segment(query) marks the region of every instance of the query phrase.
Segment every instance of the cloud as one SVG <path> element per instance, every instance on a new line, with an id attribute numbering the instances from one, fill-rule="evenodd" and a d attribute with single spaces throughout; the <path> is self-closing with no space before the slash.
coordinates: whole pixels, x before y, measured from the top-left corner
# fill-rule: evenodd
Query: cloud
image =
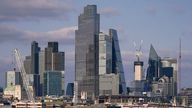
<path id="1" fill-rule="evenodd" d="M 0 20 L 1 22 L 8 21 L 15 21 L 28 20 L 26 21 L 32 20 L 49 19 L 56 19 L 60 18 L 64 19 L 68 19 L 68 17 L 69 13 L 74 11 L 74 9 L 67 1 L 67 0 L 64 2 L 61 0 L 16 0 L 18 1 L 12 0 L 1 0 L 0 7 Z"/>
<path id="2" fill-rule="evenodd" d="M 17 27 L 6 25 L 0 25 L 0 43 L 6 42 L 8 41 L 21 42 L 25 41 L 26 42 L 30 42 L 34 40 L 36 40 L 40 42 L 55 41 L 57 41 L 64 44 L 72 44 L 74 41 L 74 33 L 77 28 L 76 26 L 61 28 L 56 30 L 45 32 L 39 32 L 25 31 L 15 28 Z"/>
<path id="3" fill-rule="evenodd" d="M 98 12 L 102 15 L 108 17 L 114 16 L 118 16 L 120 14 L 118 10 L 114 8 L 109 7 L 107 8 L 103 8 Z"/>

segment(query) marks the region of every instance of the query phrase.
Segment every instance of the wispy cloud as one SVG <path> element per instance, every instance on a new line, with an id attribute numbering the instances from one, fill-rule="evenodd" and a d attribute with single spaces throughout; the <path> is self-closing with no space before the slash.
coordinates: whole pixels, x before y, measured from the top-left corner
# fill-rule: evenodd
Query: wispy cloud
<path id="1" fill-rule="evenodd" d="M 110 7 L 106 7 L 108 8 L 102 8 L 99 12 L 100 14 L 107 17 L 116 16 L 120 15 L 119 11 L 117 9 Z"/>
<path id="2" fill-rule="evenodd" d="M 60 18 L 64 19 L 68 19 L 69 12 L 73 12 L 74 10 L 73 6 L 66 2 L 68 1 L 63 2 L 62 0 L 16 0 L 18 1 L 12 0 L 1 0 L 0 7 L 0 20 L 1 22 L 8 21 L 16 21 L 27 20 L 27 21 L 31 20 L 48 19 L 56 19 Z"/>
<path id="3" fill-rule="evenodd" d="M 10 41 L 19 42 L 25 41 L 30 42 L 34 40 L 37 40 L 41 42 L 53 41 L 57 41 L 61 43 L 68 44 L 72 44 L 74 40 L 74 35 L 75 29 L 78 27 L 74 26 L 70 27 L 62 28 L 59 29 L 46 32 L 39 32 L 25 31 L 15 28 L 17 27 L 6 25 L 0 25 L 0 43 L 6 42 Z"/>

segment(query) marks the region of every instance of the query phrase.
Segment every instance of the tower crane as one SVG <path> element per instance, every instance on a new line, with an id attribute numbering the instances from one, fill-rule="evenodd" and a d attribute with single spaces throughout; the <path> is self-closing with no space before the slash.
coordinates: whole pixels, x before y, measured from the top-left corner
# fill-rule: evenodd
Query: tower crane
<path id="1" fill-rule="evenodd" d="M 138 50 L 136 47 L 137 47 L 137 46 L 135 42 L 135 40 L 133 43 L 136 50 L 135 54 L 137 58 L 138 61 L 140 61 L 140 57 L 142 56 L 142 52 L 141 49 L 143 42 L 143 41 L 142 39 Z"/>
<path id="2" fill-rule="evenodd" d="M 22 79 L 24 88 L 27 94 L 27 99 L 31 102 L 35 102 L 35 100 L 33 96 L 33 91 L 29 86 L 29 78 L 28 80 L 27 76 L 24 66 L 21 54 L 18 49 L 14 49 L 14 53 L 16 61 L 17 66 L 21 74 Z"/>

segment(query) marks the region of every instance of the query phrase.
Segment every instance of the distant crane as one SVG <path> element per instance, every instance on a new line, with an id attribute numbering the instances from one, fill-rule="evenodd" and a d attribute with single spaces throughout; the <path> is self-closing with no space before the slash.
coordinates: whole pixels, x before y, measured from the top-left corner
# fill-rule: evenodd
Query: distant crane
<path id="1" fill-rule="evenodd" d="M 33 91 L 29 86 L 29 78 L 28 80 L 27 76 L 24 66 L 23 62 L 22 57 L 18 49 L 14 49 L 14 53 L 16 61 L 17 66 L 21 74 L 22 79 L 24 88 L 26 90 L 27 96 L 27 97 L 29 101 L 34 103 L 35 101 L 35 100 L 33 96 Z"/>
<path id="2" fill-rule="evenodd" d="M 140 61 L 140 57 L 142 56 L 142 51 L 141 50 L 143 42 L 143 40 L 141 40 L 140 44 L 139 49 L 137 49 L 137 45 L 134 40 L 134 42 L 133 42 L 135 50 L 136 50 L 135 54 L 137 58 L 138 61 Z"/>

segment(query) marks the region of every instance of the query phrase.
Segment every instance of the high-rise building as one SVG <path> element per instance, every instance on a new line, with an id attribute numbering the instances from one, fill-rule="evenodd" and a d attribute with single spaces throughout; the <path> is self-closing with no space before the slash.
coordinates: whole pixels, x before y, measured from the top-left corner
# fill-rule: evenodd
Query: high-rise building
<path id="1" fill-rule="evenodd" d="M 147 74 L 146 79 L 149 83 L 150 84 L 152 83 L 150 82 L 157 80 L 159 77 L 161 73 L 160 74 L 161 70 L 161 59 L 156 52 L 153 46 L 151 45 L 150 49 L 149 58 L 148 64 L 149 64 L 147 71 Z"/>
<path id="2" fill-rule="evenodd" d="M 112 38 L 110 36 L 103 33 L 99 33 L 99 75 L 106 74 L 108 74 L 112 73 Z"/>
<path id="3" fill-rule="evenodd" d="M 41 76 L 40 80 L 41 78 L 41 82 L 45 71 L 60 71 L 61 73 L 62 81 L 61 79 L 62 83 L 61 81 L 62 87 L 61 86 L 62 90 L 62 94 L 64 95 L 65 91 L 64 92 L 65 88 L 64 78 L 65 62 L 65 53 L 63 52 L 59 52 L 58 46 L 58 42 L 48 42 L 48 46 L 49 47 L 45 48 L 45 51 L 41 53 L 41 61 L 42 59 L 41 63 L 43 63 L 44 66 L 40 67 L 42 68 L 41 71 Z M 41 65 L 42 65 L 42 64 L 38 64 Z"/>
<path id="4" fill-rule="evenodd" d="M 27 74 L 32 74 L 31 67 L 31 56 L 26 56 L 24 62 L 24 67 Z"/>
<path id="5" fill-rule="evenodd" d="M 112 38 L 112 73 L 118 74 L 120 75 L 119 82 L 119 94 L 126 94 L 127 88 L 126 90 L 126 85 L 123 66 L 121 55 L 119 44 L 118 35 L 117 36 L 117 31 L 113 29 L 109 29 L 109 34 Z"/>
<path id="6" fill-rule="evenodd" d="M 40 47 L 39 47 L 37 42 L 35 41 L 33 41 L 31 45 L 31 71 L 34 76 L 34 83 L 33 81 L 34 85 L 33 83 L 34 88 L 35 96 L 40 96 L 41 95 L 40 92 L 41 91 L 40 88 L 40 82 L 39 67 L 39 55 Z"/>
<path id="7" fill-rule="evenodd" d="M 100 29 L 100 16 L 97 12 L 97 8 L 96 5 L 88 5 L 84 8 L 84 12 L 78 17 L 78 30 L 75 31 L 75 80 L 77 81 L 78 85 L 78 94 L 80 95 L 81 92 L 86 92 L 88 97 L 91 98 L 99 95 L 99 86 L 98 60 L 98 37 Z"/>
<path id="8" fill-rule="evenodd" d="M 177 76 L 178 68 L 177 59 L 168 57 L 165 58 L 164 57 L 161 61 L 162 65 L 162 73 L 165 73 L 163 74 L 169 77 L 172 77 L 173 78 L 172 85 L 172 91 L 174 96 L 178 95 L 177 94 Z M 163 71 L 164 68 L 165 71 Z"/>
<path id="9" fill-rule="evenodd" d="M 11 71 L 7 71 L 6 74 L 5 79 L 6 77 L 6 85 L 5 83 L 6 87 L 14 85 L 21 85 L 21 76 L 20 72 L 16 72 L 15 70 Z"/>
<path id="10" fill-rule="evenodd" d="M 62 73 L 59 71 L 46 71 L 44 74 L 44 83 L 43 88 L 44 92 L 44 96 L 48 95 L 48 96 L 52 95 L 59 96 L 63 95 L 62 92 Z"/>

